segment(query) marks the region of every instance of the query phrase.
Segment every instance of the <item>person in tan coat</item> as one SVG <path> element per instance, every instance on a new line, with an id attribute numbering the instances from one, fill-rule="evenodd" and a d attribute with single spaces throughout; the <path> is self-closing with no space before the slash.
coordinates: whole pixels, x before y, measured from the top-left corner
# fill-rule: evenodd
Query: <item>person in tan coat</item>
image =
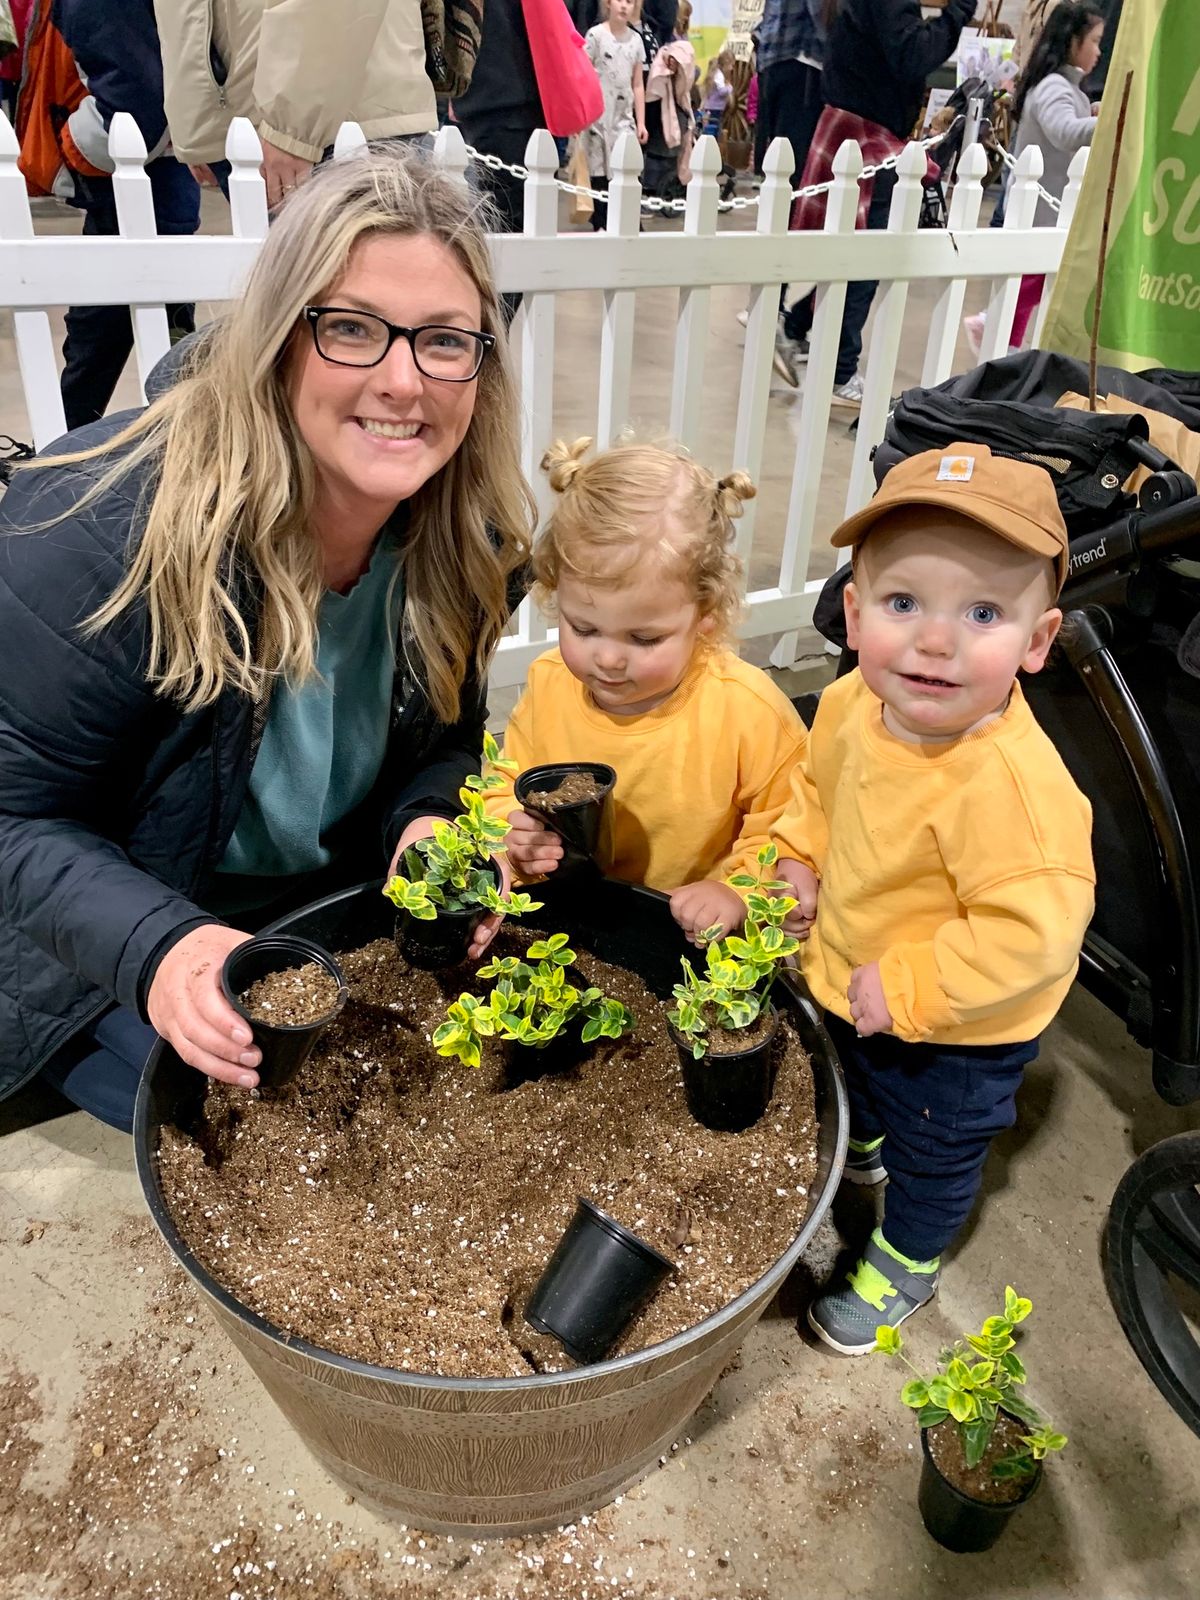
<path id="1" fill-rule="evenodd" d="M 426 73 L 420 0 L 348 0 L 334 8 L 325 0 L 154 0 L 163 53 L 166 110 L 176 157 L 194 168 L 208 168 L 224 159 L 226 133 L 233 116 L 249 116 L 262 140 L 268 204 L 274 208 L 309 174 L 345 120 L 358 121 L 368 139 L 419 134 L 437 129 L 434 91 Z"/>

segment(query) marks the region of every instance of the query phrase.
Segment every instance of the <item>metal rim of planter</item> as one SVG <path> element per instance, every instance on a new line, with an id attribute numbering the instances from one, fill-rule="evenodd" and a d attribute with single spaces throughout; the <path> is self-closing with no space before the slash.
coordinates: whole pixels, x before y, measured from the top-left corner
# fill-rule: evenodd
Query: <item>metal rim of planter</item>
<path id="1" fill-rule="evenodd" d="M 790 1273 L 829 1207 L 844 1165 L 848 1136 L 848 1106 L 845 1083 L 836 1050 L 806 989 L 789 971 L 779 979 L 793 995 L 795 1016 L 810 1056 L 820 1052 L 831 1067 L 834 1104 L 830 1107 L 839 1133 L 829 1169 L 819 1191 L 809 1195 L 805 1222 L 782 1256 L 736 1298 L 669 1339 L 613 1359 L 560 1372 L 516 1377 L 449 1377 L 370 1363 L 343 1356 L 290 1334 L 244 1305 L 212 1276 L 183 1240 L 166 1204 L 159 1181 L 157 1154 L 150 1143 L 151 1086 L 155 1066 L 172 1048 L 162 1040 L 153 1049 L 140 1083 L 135 1106 L 133 1132 L 137 1175 L 152 1218 L 179 1263 L 214 1301 L 252 1330 L 304 1356 L 335 1367 L 348 1374 L 425 1388 L 472 1392 L 525 1392 L 575 1383 L 585 1374 L 623 1371 L 644 1364 L 649 1357 L 674 1353 L 694 1343 L 699 1333 L 730 1321 L 770 1289 L 772 1294 Z M 310 914 L 344 899 L 344 890 L 304 908 Z M 641 888 L 638 893 L 665 902 L 668 897 Z M 274 924 L 262 932 L 277 931 Z"/>

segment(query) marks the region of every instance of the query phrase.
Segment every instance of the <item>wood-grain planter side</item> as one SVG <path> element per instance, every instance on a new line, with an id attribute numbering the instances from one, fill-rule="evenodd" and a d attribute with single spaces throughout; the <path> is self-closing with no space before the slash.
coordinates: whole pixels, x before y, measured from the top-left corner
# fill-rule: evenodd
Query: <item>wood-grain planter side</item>
<path id="1" fill-rule="evenodd" d="M 340 1357 L 291 1337 L 247 1309 L 199 1265 L 177 1231 L 164 1202 L 157 1169 L 158 1130 L 198 1101 L 204 1081 L 162 1042 L 153 1053 L 139 1091 L 134 1130 L 137 1166 L 147 1204 L 167 1243 L 204 1295 L 212 1312 L 313 1455 L 338 1483 L 383 1513 L 425 1529 L 478 1535 L 520 1535 L 568 1523 L 608 1502 L 641 1477 L 676 1439 L 800 1256 L 832 1199 L 844 1163 L 847 1132 L 846 1093 L 836 1055 L 812 1005 L 788 978 L 776 987 L 775 1001 L 788 1009 L 812 1058 L 818 1122 L 818 1169 L 796 1237 L 778 1261 L 738 1298 L 686 1332 L 642 1351 L 568 1372 L 513 1379 L 466 1379 L 416 1375 Z M 605 880 L 588 898 L 586 927 L 550 891 L 537 923 L 564 929 L 607 960 L 632 967 L 665 999 L 685 946 L 662 895 Z M 390 933 L 391 909 L 373 883 L 317 903 L 275 925 L 339 951 Z"/>

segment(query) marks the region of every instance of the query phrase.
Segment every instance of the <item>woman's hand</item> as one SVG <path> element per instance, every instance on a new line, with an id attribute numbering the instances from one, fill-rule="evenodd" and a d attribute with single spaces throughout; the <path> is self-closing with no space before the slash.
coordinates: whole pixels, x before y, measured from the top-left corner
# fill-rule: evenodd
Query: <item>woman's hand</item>
<path id="1" fill-rule="evenodd" d="M 263 159 L 260 169 L 266 188 L 268 207 L 272 211 L 276 209 L 286 200 L 287 196 L 303 183 L 312 172 L 313 162 L 297 157 L 281 149 L 265 139 L 261 139 Z"/>
<path id="2" fill-rule="evenodd" d="M 560 836 L 547 827 L 543 819 L 523 810 L 516 810 L 507 815 L 511 830 L 504 842 L 508 860 L 524 880 L 548 875 L 556 869 L 563 857 L 563 848 Z"/>
<path id="3" fill-rule="evenodd" d="M 707 929 L 716 926 L 720 929 L 714 937 L 719 938 L 744 922 L 746 907 L 740 896 L 729 886 L 717 880 L 699 880 L 675 890 L 670 897 L 670 908 L 673 916 L 692 944 L 702 948 L 705 942 L 698 936 Z"/>
<path id="4" fill-rule="evenodd" d="M 413 820 L 402 832 L 388 869 L 388 878 L 398 873 L 405 850 L 420 839 L 433 836 L 435 822 L 447 821 L 445 817 L 425 816 Z M 481 919 L 467 953 L 470 959 L 478 959 L 491 943 L 503 920 L 500 914 L 490 914 Z M 506 896 L 512 887 L 513 875 L 505 855 L 495 857 L 502 879 L 499 893 Z"/>
<path id="5" fill-rule="evenodd" d="M 147 1013 L 153 1026 L 187 1064 L 216 1079 L 245 1088 L 257 1087 L 260 1052 L 253 1044 L 250 1027 L 225 999 L 218 980 L 228 953 L 251 936 L 220 924 L 209 924 L 190 931 L 169 950 L 159 964 L 147 996 Z"/>
<path id="6" fill-rule="evenodd" d="M 781 858 L 777 863 L 775 869 L 776 876 L 788 884 L 797 903 L 783 923 L 783 932 L 803 940 L 807 938 L 815 920 L 820 880 L 808 866 L 791 858 Z"/>

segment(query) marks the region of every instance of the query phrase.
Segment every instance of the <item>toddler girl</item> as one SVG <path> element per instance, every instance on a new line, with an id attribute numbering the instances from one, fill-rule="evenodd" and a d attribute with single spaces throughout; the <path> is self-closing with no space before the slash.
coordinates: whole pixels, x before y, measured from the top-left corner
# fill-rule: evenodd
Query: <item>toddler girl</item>
<path id="1" fill-rule="evenodd" d="M 744 904 L 724 880 L 737 871 L 754 870 L 756 854 L 789 798 L 790 774 L 806 748 L 806 730 L 790 702 L 762 671 L 741 661 L 729 645 L 739 605 L 740 563 L 732 551 L 733 520 L 756 491 L 747 476 L 736 472 L 720 479 L 671 446 L 623 443 L 586 461 L 591 440 L 555 444 L 541 463 L 560 498 L 533 555 L 538 601 L 559 618 L 559 645 L 537 659 L 506 731 L 503 755 L 521 770 L 546 763 L 603 762 L 617 772 L 611 833 L 596 864 L 609 875 L 670 893 L 673 915 L 691 939 L 715 923 L 728 930 L 742 921 Z M 488 796 L 488 809 L 513 824 L 506 843 L 511 866 L 525 879 L 553 872 L 562 856 L 561 843 L 540 817 L 514 809 L 511 780 Z"/>
<path id="2" fill-rule="evenodd" d="M 700 132 L 715 137 L 719 136 L 723 116 L 732 96 L 733 90 L 730 78 L 735 62 L 732 51 L 725 49 L 709 60 L 701 87 Z"/>
<path id="3" fill-rule="evenodd" d="M 580 134 L 593 188 L 606 189 L 611 172 L 611 159 L 618 136 L 625 131 L 635 131 L 640 142 L 646 144 L 644 75 L 646 64 L 643 37 L 630 26 L 637 9 L 636 0 L 608 0 L 606 20 L 587 31 L 585 49 L 596 70 L 604 95 L 604 115 Z M 603 231 L 607 218 L 607 202 L 595 201 L 591 219 L 593 230 Z"/>

